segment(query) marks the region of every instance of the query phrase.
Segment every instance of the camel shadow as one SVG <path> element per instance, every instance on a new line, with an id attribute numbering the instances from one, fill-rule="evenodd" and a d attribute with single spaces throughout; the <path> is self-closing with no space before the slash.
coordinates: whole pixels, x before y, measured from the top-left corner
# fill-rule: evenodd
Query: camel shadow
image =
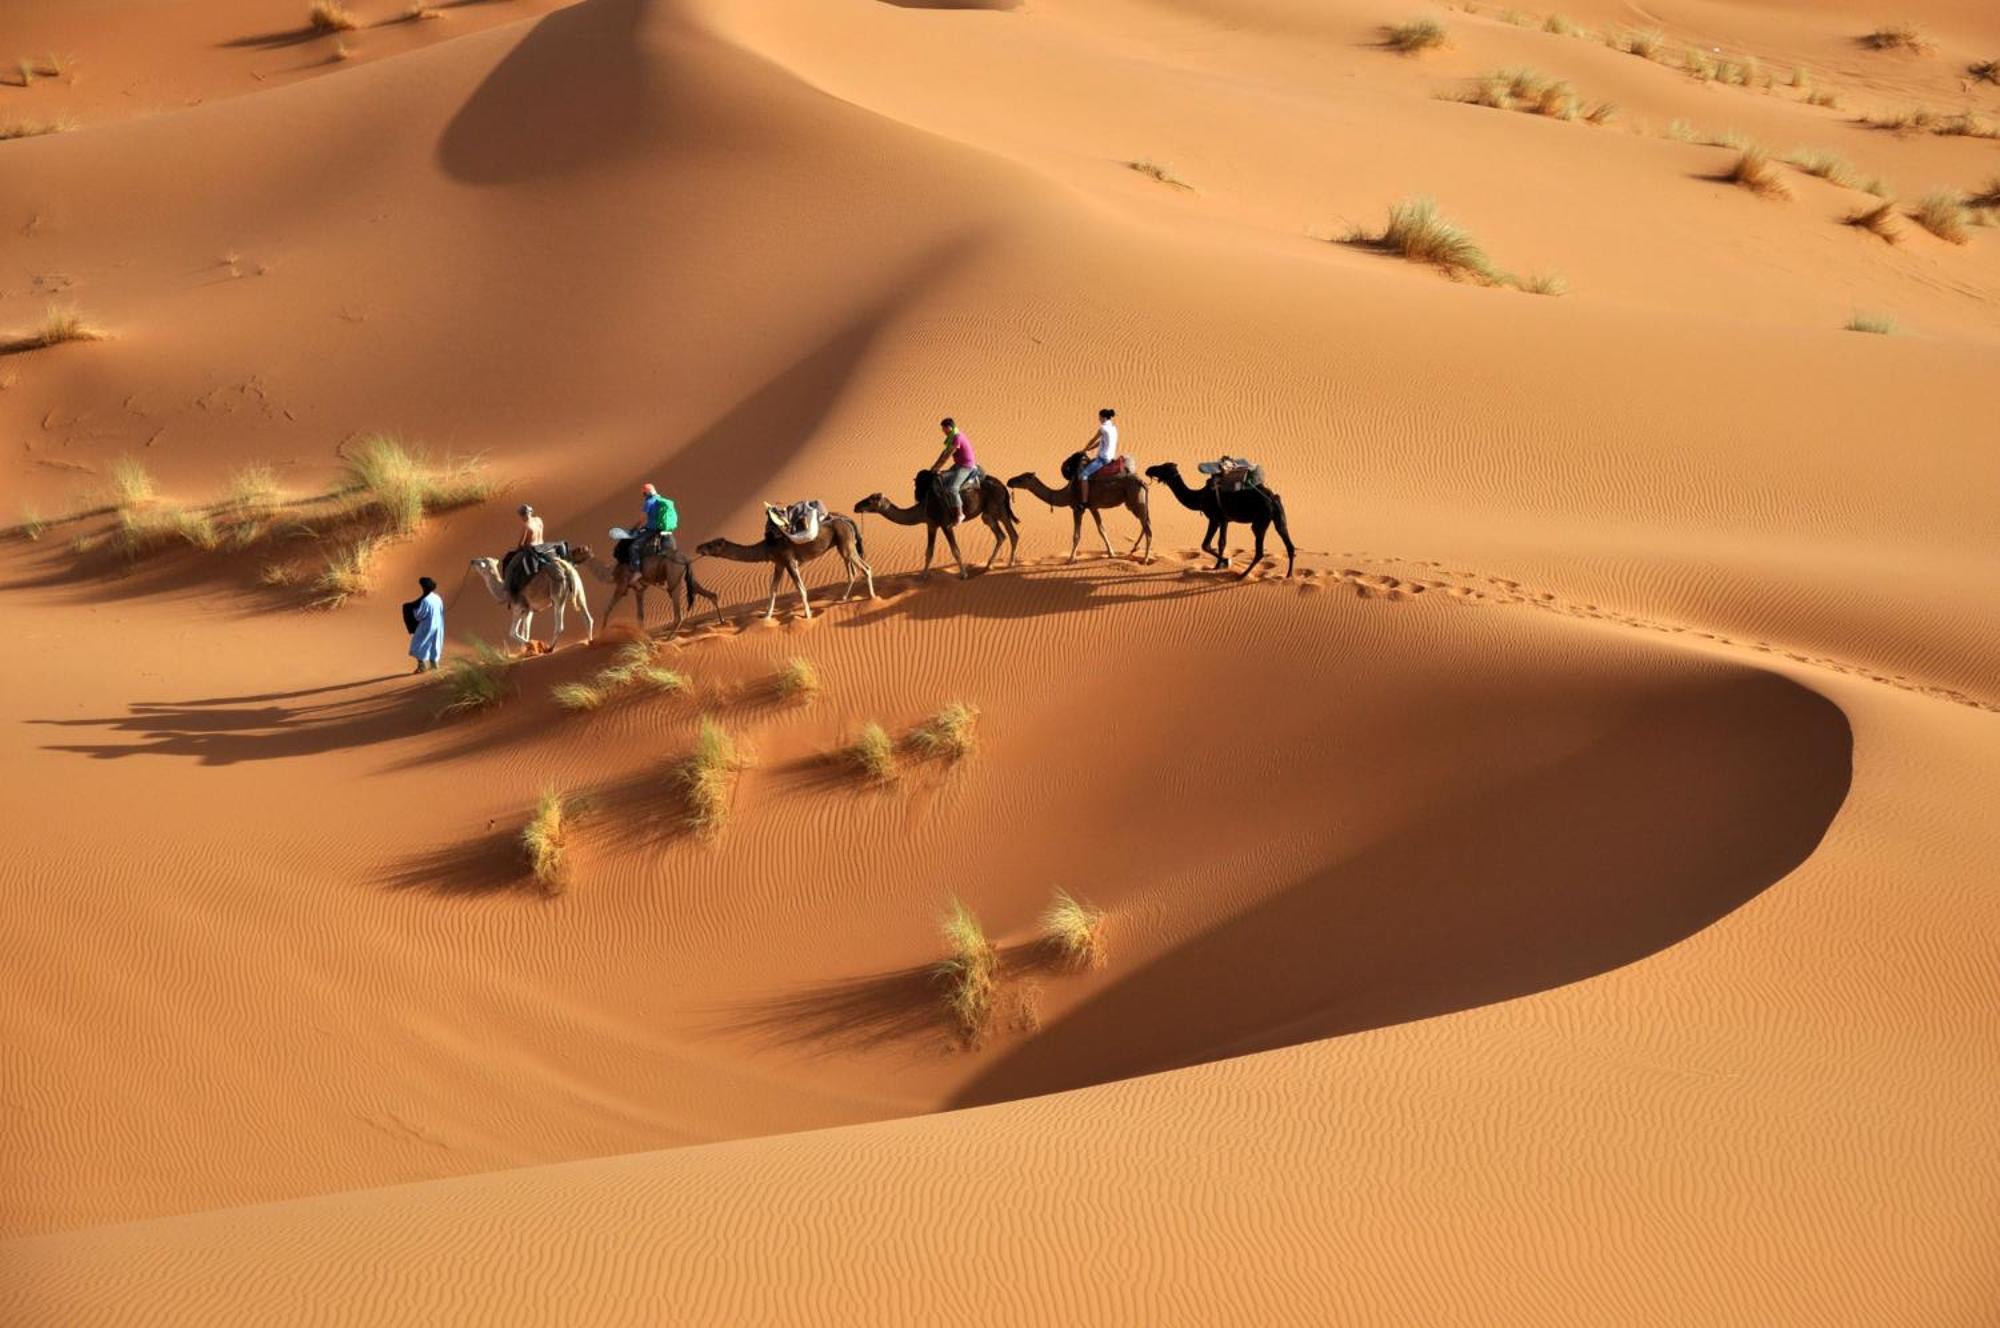
<path id="1" fill-rule="evenodd" d="M 1843 712 L 1819 695 L 1776 675 L 1740 671 L 1640 697 L 1618 726 L 1580 751 L 1440 807 L 1343 861 L 1327 863 L 1255 906 L 1130 972 L 999 1060 L 953 1098 L 954 1108 L 1018 1099 L 1408 1022 L 1521 997 L 1610 972 L 1693 936 L 1787 876 L 1813 853 L 1845 798 L 1851 781 L 1852 734 Z"/>
<path id="2" fill-rule="evenodd" d="M 436 717 L 436 695 L 430 687 L 421 685 L 372 691 L 344 700 L 285 706 L 282 701 L 391 683 L 406 676 L 400 673 L 321 688 L 243 698 L 220 698 L 173 703 L 135 702 L 126 715 L 97 718 L 28 720 L 33 724 L 137 735 L 137 741 L 118 743 L 57 743 L 44 748 L 106 760 L 140 756 L 190 757 L 203 765 L 232 765 L 240 762 L 312 755 L 400 738 Z"/>
<path id="3" fill-rule="evenodd" d="M 1236 583 L 1183 575 L 1178 568 L 1151 570 L 1121 557 L 1060 565 L 1025 564 L 962 581 L 956 577 L 894 587 L 892 594 L 839 621 L 842 627 L 865 627 L 898 618 L 921 622 L 967 617 L 1007 620 L 1049 617 L 1227 592 Z"/>

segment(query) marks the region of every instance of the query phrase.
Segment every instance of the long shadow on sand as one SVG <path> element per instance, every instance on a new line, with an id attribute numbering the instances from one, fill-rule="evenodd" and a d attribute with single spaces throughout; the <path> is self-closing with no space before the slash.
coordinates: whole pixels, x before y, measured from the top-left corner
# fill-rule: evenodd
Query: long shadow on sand
<path id="1" fill-rule="evenodd" d="M 1638 697 L 1622 725 L 1564 760 L 1441 807 L 1345 861 L 1333 862 L 1253 908 L 1119 979 L 1101 994 L 1017 1047 L 957 1095 L 954 1107 L 990 1103 L 1094 1084 L 1468 1009 L 1571 983 L 1632 963 L 1697 933 L 1787 875 L 1813 852 L 1849 791 L 1852 735 L 1845 717 L 1833 703 L 1781 677 L 1747 671 Z"/>
<path id="2" fill-rule="evenodd" d="M 76 753 L 102 760 L 144 755 L 192 757 L 205 766 L 310 755 L 400 738 L 434 720 L 439 697 L 429 685 L 377 686 L 406 680 L 399 673 L 294 692 L 170 702 L 135 702 L 126 715 L 98 718 L 29 720 L 36 725 L 137 735 L 137 742 L 50 744 L 48 750 Z M 283 702 L 366 689 L 353 696 L 288 706 Z"/>

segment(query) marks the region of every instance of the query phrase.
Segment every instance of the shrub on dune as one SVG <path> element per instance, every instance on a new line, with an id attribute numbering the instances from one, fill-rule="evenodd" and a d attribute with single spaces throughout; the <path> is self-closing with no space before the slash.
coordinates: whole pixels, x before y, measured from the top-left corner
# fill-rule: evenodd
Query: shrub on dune
<path id="1" fill-rule="evenodd" d="M 380 515 L 391 530 L 404 535 L 415 531 L 425 514 L 480 502 L 491 496 L 494 486 L 480 475 L 480 463 L 473 459 L 447 459 L 434 463 L 391 435 L 374 435 L 364 439 L 346 461 L 345 492 Z"/>
<path id="2" fill-rule="evenodd" d="M 691 754 L 676 765 L 673 778 L 687 802 L 687 822 L 699 833 L 706 835 L 717 833 L 727 820 L 731 776 L 741 763 L 737 748 L 729 734 L 705 715 L 701 720 L 695 746 Z"/>
<path id="3" fill-rule="evenodd" d="M 1375 235 L 1360 235 L 1355 238 L 1414 262 L 1433 266 L 1454 277 L 1498 282 L 1500 275 L 1471 234 L 1439 215 L 1434 199 L 1416 198 L 1393 205 L 1383 231 Z"/>
<path id="4" fill-rule="evenodd" d="M 1193 191 L 1193 186 L 1176 175 L 1170 166 L 1149 158 L 1142 158 L 1125 162 L 1127 168 L 1167 186 L 1187 191 Z"/>
<path id="5" fill-rule="evenodd" d="M 1825 151 L 1804 149 L 1793 152 L 1787 159 L 1789 163 L 1802 172 L 1841 187 L 1854 187 L 1857 178 L 1851 166 L 1838 155 Z"/>
<path id="6" fill-rule="evenodd" d="M 372 565 L 378 546 L 375 540 L 360 540 L 334 555 L 314 581 L 318 605 L 327 608 L 337 608 L 353 597 L 366 594 L 372 583 Z"/>
<path id="7" fill-rule="evenodd" d="M 1844 224 L 1866 231 L 1891 244 L 1900 243 L 1901 229 L 1895 219 L 1895 207 L 1893 202 L 1885 201 L 1872 208 L 1859 209 L 1851 213 L 1843 219 Z"/>
<path id="8" fill-rule="evenodd" d="M 1566 279 L 1558 273 L 1536 273 L 1512 281 L 1516 288 L 1526 293 L 1545 296 L 1560 296 L 1567 293 L 1568 287 Z"/>
<path id="9" fill-rule="evenodd" d="M 1857 313 L 1853 315 L 1845 326 L 1845 330 L 1878 335 L 1892 335 L 1895 330 L 1895 323 L 1888 316 L 1873 314 Z"/>
<path id="10" fill-rule="evenodd" d="M 1925 54 L 1935 48 L 1936 43 L 1929 35 L 1916 25 L 1905 21 L 1878 27 L 1864 36 L 1861 41 L 1871 49 L 1909 52 L 1915 54 Z"/>
<path id="11" fill-rule="evenodd" d="M 1554 35 L 1582 37 L 1587 36 L 1587 32 L 1563 14 L 1557 13 L 1549 16 L 1543 23 L 1543 30 Z"/>
<path id="12" fill-rule="evenodd" d="M 271 507 L 277 503 L 281 495 L 280 487 L 270 466 L 258 463 L 239 468 L 231 474 L 224 506 L 239 511 L 250 511 Z"/>
<path id="13" fill-rule="evenodd" d="M 991 1026 L 998 986 L 998 956 L 975 915 L 959 899 L 953 898 L 941 925 L 948 956 L 937 964 L 933 973 L 944 987 L 946 1008 L 962 1039 L 969 1044 L 978 1043 Z"/>
<path id="14" fill-rule="evenodd" d="M 941 757 L 955 762 L 970 754 L 976 745 L 974 731 L 979 711 L 968 704 L 955 701 L 948 704 L 911 734 L 910 742 L 925 757 Z"/>
<path id="15" fill-rule="evenodd" d="M 38 508 L 31 504 L 23 504 L 21 508 L 21 518 L 15 529 L 21 538 L 31 541 L 38 541 L 47 530 L 47 522 L 42 516 Z"/>
<path id="16" fill-rule="evenodd" d="M 596 710 L 602 707 L 607 698 L 605 692 L 599 688 L 583 682 L 570 682 L 557 685 L 552 690 L 552 696 L 558 705 L 567 710 L 583 712 Z"/>
<path id="17" fill-rule="evenodd" d="M 60 116 L 52 119 L 14 118 L 0 121 L 0 140 L 7 140 L 34 137 L 74 130 L 77 126 L 75 120 Z"/>
<path id="18" fill-rule="evenodd" d="M 1662 57 L 1667 49 L 1665 34 L 1658 29 L 1644 29 L 1625 33 L 1618 48 L 1644 59 L 1652 60 Z"/>
<path id="19" fill-rule="evenodd" d="M 179 543 L 198 550 L 209 551 L 220 546 L 220 538 L 213 522 L 206 513 L 176 505 L 167 504 L 130 507 L 119 510 L 113 541 L 126 556 L 135 557 Z"/>
<path id="20" fill-rule="evenodd" d="M 1966 197 L 1965 205 L 1969 207 L 1984 208 L 2000 208 L 2000 176 L 1995 176 L 1984 185 Z"/>
<path id="21" fill-rule="evenodd" d="M 156 495 L 154 482 L 144 463 L 127 455 L 112 464 L 106 498 L 111 507 L 122 510 L 152 502 Z"/>
<path id="22" fill-rule="evenodd" d="M 1970 238 L 1966 228 L 1967 217 L 1965 209 L 1959 199 L 1947 191 L 1935 191 L 1923 197 L 1911 212 L 1911 217 L 1927 231 L 1953 244 L 1966 244 Z"/>
<path id="23" fill-rule="evenodd" d="M 1783 199 L 1790 197 L 1790 191 L 1771 163 L 1767 153 L 1762 148 L 1753 146 L 1743 150 L 1736 161 L 1721 178 L 1727 182 L 1767 198 Z"/>
<path id="24" fill-rule="evenodd" d="M 309 10 L 309 25 L 315 32 L 328 33 L 354 30 L 358 22 L 339 0 L 313 0 Z"/>
<path id="25" fill-rule="evenodd" d="M 846 750 L 846 757 L 852 766 L 870 779 L 879 782 L 887 782 L 897 777 L 897 767 L 894 742 L 884 728 L 878 723 L 871 721 L 863 727 L 855 742 Z"/>
<path id="26" fill-rule="evenodd" d="M 439 711 L 440 717 L 464 715 L 498 706 L 508 694 L 513 661 L 497 648 L 483 641 L 473 640 L 471 655 L 459 655 L 449 660 L 435 676 L 447 699 Z"/>
<path id="27" fill-rule="evenodd" d="M 1427 50 L 1440 49 L 1448 43 L 1448 35 L 1444 26 L 1434 19 L 1420 18 L 1385 29 L 1386 46 L 1403 54 L 1417 54 Z"/>
<path id="28" fill-rule="evenodd" d="M 11 353 L 46 348 L 69 342 L 105 340 L 106 332 L 87 321 L 75 308 L 50 306 L 46 311 L 42 322 L 28 331 L 0 341 L 0 353 Z M 0 132 L 0 139 L 8 135 Z"/>
<path id="29" fill-rule="evenodd" d="M 1102 932 L 1105 914 L 1101 910 L 1059 888 L 1039 919 L 1044 938 L 1064 962 L 1075 968 L 1094 968 L 1103 966 L 1105 954 Z"/>
<path id="30" fill-rule="evenodd" d="M 547 788 L 540 795 L 535 812 L 521 833 L 520 840 L 525 858 L 536 881 L 547 894 L 559 893 L 569 884 L 570 866 L 567 843 L 572 810 L 571 802 L 557 789 Z"/>
<path id="31" fill-rule="evenodd" d="M 773 685 L 778 696 L 786 700 L 807 701 L 819 693 L 822 686 L 821 679 L 814 665 L 804 657 L 793 657 L 787 661 L 776 676 Z"/>
<path id="32" fill-rule="evenodd" d="M 422 0 L 415 0 L 405 12 L 404 18 L 409 21 L 420 21 L 438 19 L 443 17 L 443 12 Z"/>

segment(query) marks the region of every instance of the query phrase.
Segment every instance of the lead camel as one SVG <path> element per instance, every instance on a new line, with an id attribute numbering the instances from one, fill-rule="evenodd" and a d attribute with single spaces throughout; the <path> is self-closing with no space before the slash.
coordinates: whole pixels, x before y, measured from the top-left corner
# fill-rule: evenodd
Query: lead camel
<path id="1" fill-rule="evenodd" d="M 1295 553 L 1281 496 L 1260 488 L 1241 488 L 1224 491 L 1210 485 L 1198 490 L 1187 487 L 1175 462 L 1165 462 L 1147 468 L 1146 475 L 1164 482 L 1182 505 L 1209 518 L 1209 527 L 1200 547 L 1217 558 L 1216 569 L 1226 569 L 1231 563 L 1226 551 L 1227 528 L 1234 522 L 1252 526 L 1256 548 L 1250 561 L 1238 576 L 1247 577 L 1263 558 L 1267 528 L 1274 527 L 1287 552 L 1286 578 L 1292 575 Z"/>

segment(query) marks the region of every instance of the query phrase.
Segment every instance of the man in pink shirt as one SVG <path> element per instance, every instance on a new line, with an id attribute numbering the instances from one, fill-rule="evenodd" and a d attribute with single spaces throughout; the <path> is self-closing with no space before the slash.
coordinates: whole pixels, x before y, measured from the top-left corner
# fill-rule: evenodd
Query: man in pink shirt
<path id="1" fill-rule="evenodd" d="M 953 418 L 947 417 L 940 422 L 945 438 L 944 449 L 931 469 L 942 474 L 939 482 L 956 513 L 956 524 L 965 521 L 962 491 L 977 464 L 968 437 L 958 429 Z"/>

